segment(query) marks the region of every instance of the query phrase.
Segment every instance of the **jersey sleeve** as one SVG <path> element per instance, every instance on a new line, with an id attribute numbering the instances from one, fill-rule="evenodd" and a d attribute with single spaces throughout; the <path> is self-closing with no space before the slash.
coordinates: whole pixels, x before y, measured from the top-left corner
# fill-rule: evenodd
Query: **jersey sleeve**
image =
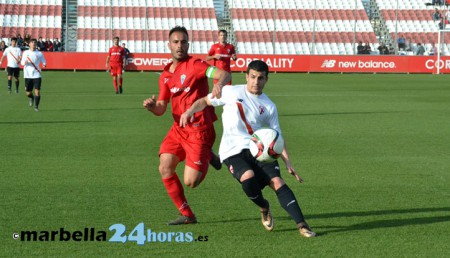
<path id="1" fill-rule="evenodd" d="M 41 52 L 40 59 L 40 61 L 46 66 L 47 65 L 45 57 Z"/>
<path id="2" fill-rule="evenodd" d="M 208 53 L 209 56 L 211 56 L 215 54 L 215 46 L 214 48 L 215 44 L 213 44 L 210 49 Z"/>
<path id="3" fill-rule="evenodd" d="M 235 47 L 233 45 L 231 46 L 230 55 L 236 54 Z"/>
<path id="4" fill-rule="evenodd" d="M 29 52 L 25 51 L 22 56 L 21 65 L 24 66 L 25 66 L 25 62 L 27 58 L 28 54 L 28 53 Z"/>
<path id="5" fill-rule="evenodd" d="M 214 98 L 212 98 L 212 93 L 209 93 L 207 96 L 212 105 L 212 106 L 216 107 L 219 106 L 223 106 L 228 103 L 230 103 L 233 99 L 232 90 L 231 92 L 232 87 L 224 87 L 222 90 L 220 99 Z"/>
<path id="6" fill-rule="evenodd" d="M 281 130 L 279 122 L 277 109 L 275 105 L 274 104 L 272 112 L 270 114 L 269 123 L 269 127 L 276 130 L 281 134 Z"/>
<path id="7" fill-rule="evenodd" d="M 206 75 L 206 71 L 210 66 L 209 64 L 204 61 L 200 59 L 198 59 L 194 61 L 193 67 L 197 78 L 203 78 L 207 77 Z"/>
<path id="8" fill-rule="evenodd" d="M 158 83 L 159 85 L 159 91 L 158 100 L 164 100 L 167 102 L 171 101 L 170 100 L 170 93 L 169 89 L 165 83 L 164 84 L 165 78 L 165 76 L 160 76 Z"/>

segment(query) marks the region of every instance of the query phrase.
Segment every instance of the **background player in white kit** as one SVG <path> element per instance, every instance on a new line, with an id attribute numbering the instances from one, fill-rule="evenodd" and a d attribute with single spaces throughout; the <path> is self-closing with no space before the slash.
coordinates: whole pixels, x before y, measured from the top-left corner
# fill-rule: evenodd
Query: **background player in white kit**
<path id="1" fill-rule="evenodd" d="M 255 60 L 248 65 L 246 79 L 248 84 L 222 87 L 221 98 L 212 98 L 212 94 L 198 100 L 180 117 L 180 126 L 186 126 L 191 120 L 194 114 L 208 106 L 224 106 L 222 115 L 223 133 L 219 149 L 220 158 L 227 166 L 235 178 L 241 183 L 243 190 L 250 200 L 260 207 L 263 226 L 269 231 L 273 230 L 274 225 L 269 203 L 263 196 L 261 191 L 267 184 L 275 191 L 281 205 L 295 221 L 301 235 L 305 237 L 312 237 L 316 235 L 309 227 L 304 218 L 299 205 L 293 193 L 281 177 L 278 162 L 264 163 L 258 161 L 250 154 L 249 145 L 253 131 L 266 127 L 274 129 L 281 133 L 276 106 L 262 91 L 268 79 L 269 70 L 267 64 L 260 60 Z M 293 167 L 285 146 L 281 156 L 289 172 L 301 183 L 302 180 Z"/>
<path id="2" fill-rule="evenodd" d="M 19 85 L 20 67 L 19 65 L 21 60 L 22 54 L 22 52 L 20 48 L 16 46 L 17 42 L 17 38 L 11 38 L 11 46 L 5 49 L 5 50 L 1 59 L 0 60 L 0 67 L 5 57 L 7 58 L 7 63 L 8 85 L 8 91 L 11 95 L 12 89 L 12 77 L 16 78 L 15 79 L 15 84 L 16 88 L 15 92 L 18 93 Z"/>
<path id="3" fill-rule="evenodd" d="M 24 76 L 25 80 L 26 94 L 29 99 L 29 106 L 32 107 L 34 102 L 35 107 L 35 111 L 39 111 L 39 106 L 41 97 L 40 93 L 41 85 L 41 73 L 40 64 L 42 63 L 43 67 L 46 67 L 46 61 L 44 56 L 41 51 L 36 50 L 37 43 L 37 39 L 31 39 L 29 45 L 31 49 L 24 51 L 22 58 L 21 63 L 24 67 Z M 33 97 L 33 88 L 35 94 Z"/>

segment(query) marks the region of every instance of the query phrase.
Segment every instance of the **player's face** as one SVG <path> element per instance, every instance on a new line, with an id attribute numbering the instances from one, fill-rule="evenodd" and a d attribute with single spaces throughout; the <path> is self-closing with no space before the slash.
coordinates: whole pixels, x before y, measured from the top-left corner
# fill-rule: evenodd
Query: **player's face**
<path id="1" fill-rule="evenodd" d="M 247 91 L 255 95 L 259 95 L 263 93 L 262 92 L 268 79 L 268 78 L 263 71 L 256 71 L 252 69 L 250 69 L 248 74 L 246 75 L 247 85 Z"/>
<path id="2" fill-rule="evenodd" d="M 16 46 L 16 41 L 14 40 L 11 41 L 11 46 L 14 47 Z"/>
<path id="3" fill-rule="evenodd" d="M 113 40 L 113 44 L 116 46 L 119 46 L 119 39 L 118 38 L 114 38 Z"/>
<path id="4" fill-rule="evenodd" d="M 187 58 L 188 54 L 189 45 L 188 41 L 187 36 L 185 33 L 181 32 L 173 32 L 169 39 L 168 47 L 171 52 L 172 58 L 179 61 L 184 59 Z"/>
<path id="5" fill-rule="evenodd" d="M 221 32 L 219 34 L 219 42 L 223 44 L 227 42 L 227 35 L 228 34 Z"/>
<path id="6" fill-rule="evenodd" d="M 36 48 L 36 42 L 34 41 L 30 41 L 29 46 L 32 51 L 34 51 Z"/>

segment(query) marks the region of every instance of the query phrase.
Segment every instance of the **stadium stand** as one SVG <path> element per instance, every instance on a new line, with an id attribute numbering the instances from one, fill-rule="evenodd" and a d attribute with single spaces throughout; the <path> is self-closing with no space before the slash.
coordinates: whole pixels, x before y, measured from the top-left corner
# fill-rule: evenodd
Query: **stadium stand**
<path id="1" fill-rule="evenodd" d="M 31 35 L 31 37 L 36 38 L 41 37 L 45 39 L 50 39 L 61 38 L 62 26 L 62 0 L 18 0 L 14 1 L 0 1 L 0 25 L 1 29 L 0 34 L 3 41 L 8 42 L 10 38 L 19 34 L 23 36 L 27 33 Z"/>
<path id="2" fill-rule="evenodd" d="M 235 6 L 230 7 L 233 27 L 236 34 L 236 43 L 239 53 L 262 54 L 354 54 L 353 42 L 354 38 L 353 33 L 356 29 L 356 41 L 370 42 L 373 50 L 379 44 L 361 1 L 357 1 L 356 11 L 354 0 L 344 0 L 340 1 L 330 0 L 313 0 L 295 1 L 285 0 L 277 1 L 277 7 L 274 1 L 254 0 L 242 0 L 234 2 Z M 255 42 L 254 38 L 259 38 L 258 43 Z M 313 45 L 313 36 L 315 41 Z"/>
<path id="3" fill-rule="evenodd" d="M 397 38 L 403 35 L 406 40 L 411 42 L 411 46 L 408 50 L 412 54 L 417 44 L 418 43 L 422 43 L 428 51 L 431 49 L 433 43 L 438 43 L 438 29 L 439 31 L 438 21 L 434 21 L 432 17 L 435 8 L 438 8 L 444 18 L 447 13 L 447 8 L 444 6 L 432 6 L 427 4 L 431 2 L 430 0 L 402 1 L 398 1 L 398 8 L 397 5 L 397 1 L 385 0 L 375 0 L 378 10 L 386 25 L 387 31 L 395 44 L 395 34 L 396 30 L 398 34 Z M 445 35 L 445 42 L 450 42 L 450 36 L 447 32 Z M 444 52 L 448 54 L 448 45 L 444 45 Z"/>
<path id="4" fill-rule="evenodd" d="M 148 1 L 142 0 L 123 1 L 119 0 L 113 0 L 110 6 L 109 1 L 95 0 L 78 0 L 78 12 L 77 51 L 90 52 L 106 52 L 112 44 L 111 38 L 117 35 L 127 46 L 132 53 L 146 52 L 169 53 L 166 44 L 169 30 L 176 25 L 183 25 L 190 31 L 191 53 L 206 53 L 209 47 L 215 40 L 218 28 L 217 21 L 212 0 L 203 1 L 197 0 L 190 1 L 176 0 L 161 1 L 157 0 Z"/>
<path id="5" fill-rule="evenodd" d="M 432 43 L 437 43 L 438 23 L 431 18 L 435 7 L 426 5 L 431 0 L 339 0 L 304 0 L 300 1 L 284 0 L 227 0 L 225 9 L 221 9 L 220 13 L 226 12 L 230 19 L 228 25 L 222 22 L 221 27 L 227 29 L 239 53 L 246 54 L 352 54 L 356 53 L 354 42 L 368 42 L 373 50 L 377 48 L 380 42 L 395 44 L 396 32 L 412 42 L 413 47 L 421 41 L 430 50 Z M 0 2 L 0 37 L 7 42 L 13 35 L 30 33 L 32 37 L 55 38 L 67 37 L 67 42 L 73 42 L 72 51 L 89 52 L 106 52 L 112 44 L 112 37 L 118 35 L 132 53 L 148 52 L 159 53 L 169 53 L 166 44 L 168 31 L 175 25 L 184 25 L 190 32 L 190 53 L 206 53 L 208 49 L 217 39 L 218 21 L 213 0 L 67 0 L 13 0 Z M 72 31 L 66 9 L 74 9 Z M 446 6 L 437 6 L 444 17 L 448 14 Z M 450 42 L 450 35 L 446 33 L 444 42 Z M 380 19 L 375 23 L 372 12 Z M 444 52 L 448 53 L 448 45 L 444 45 Z"/>

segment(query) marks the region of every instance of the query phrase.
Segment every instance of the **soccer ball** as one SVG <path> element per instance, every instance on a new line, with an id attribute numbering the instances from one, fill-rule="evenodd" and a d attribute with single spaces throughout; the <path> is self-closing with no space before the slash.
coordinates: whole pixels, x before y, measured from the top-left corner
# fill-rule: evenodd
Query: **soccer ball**
<path id="1" fill-rule="evenodd" d="M 269 128 L 265 128 L 257 130 L 253 133 L 252 138 L 250 142 L 250 149 L 249 147 L 251 153 L 258 161 L 263 162 L 267 162 L 267 163 L 275 161 L 279 157 L 280 157 L 282 152 L 284 148 L 284 140 L 279 132 L 273 129 Z"/>

